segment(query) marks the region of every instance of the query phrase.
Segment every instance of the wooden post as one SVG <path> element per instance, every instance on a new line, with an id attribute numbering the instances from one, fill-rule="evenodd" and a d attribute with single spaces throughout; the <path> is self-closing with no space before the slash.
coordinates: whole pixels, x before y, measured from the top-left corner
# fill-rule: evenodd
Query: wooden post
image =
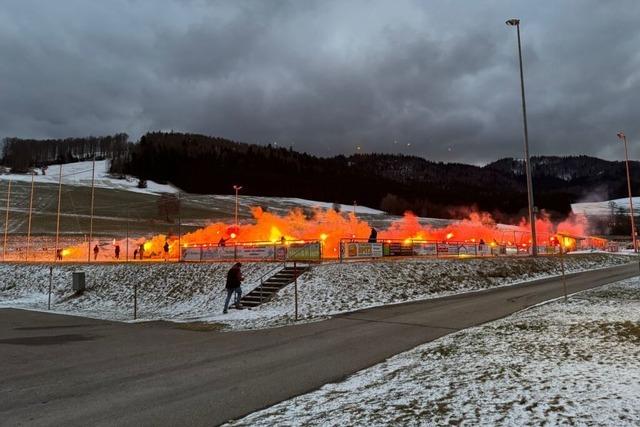
<path id="1" fill-rule="evenodd" d="M 54 267 L 50 266 L 49 284 L 48 293 L 48 310 L 50 310 L 51 304 L 52 283 L 52 274 L 53 268 Z"/>
<path id="2" fill-rule="evenodd" d="M 564 255 L 563 245 L 561 241 L 560 247 L 560 251 L 561 267 L 563 286 L 564 292 L 564 299 L 566 303 L 568 299 L 567 292 L 567 287 L 565 274 Z"/>
<path id="3" fill-rule="evenodd" d="M 134 311 L 133 316 L 134 320 L 137 319 L 137 282 L 135 282 L 134 285 Z"/>
<path id="4" fill-rule="evenodd" d="M 297 276 L 297 264 L 295 260 L 294 263 L 294 289 L 295 309 L 295 321 L 298 321 L 298 297 Z"/>

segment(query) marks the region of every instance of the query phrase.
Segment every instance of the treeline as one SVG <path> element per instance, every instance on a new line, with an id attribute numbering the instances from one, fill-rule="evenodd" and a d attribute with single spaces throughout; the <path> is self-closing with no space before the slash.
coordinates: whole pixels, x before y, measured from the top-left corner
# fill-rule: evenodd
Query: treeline
<path id="1" fill-rule="evenodd" d="M 295 151 L 291 148 L 240 143 L 221 138 L 193 134 L 152 132 L 145 134 L 136 145 L 129 142 L 126 133 L 104 137 L 73 138 L 57 140 L 33 140 L 6 138 L 2 152 L 4 164 L 16 171 L 24 171 L 34 166 L 91 159 L 94 155 L 111 159 L 111 173 L 137 176 L 143 186 L 147 180 L 173 184 L 190 193 L 234 194 L 233 185 L 243 185 L 242 195 L 296 197 L 348 204 L 354 203 L 380 208 L 395 215 L 410 210 L 421 216 L 448 218 L 462 218 L 474 209 L 491 212 L 498 221 L 509 221 L 527 214 L 526 184 L 523 161 L 515 159 L 502 159 L 482 167 L 467 164 L 434 162 L 415 156 L 372 153 L 322 158 Z M 626 196 L 625 164 L 584 156 L 560 157 L 532 157 L 535 205 L 558 218 L 567 215 L 573 202 L 613 199 Z M 640 169 L 638 162 L 631 162 L 632 189 L 640 183 Z"/>
<path id="2" fill-rule="evenodd" d="M 156 132 L 146 134 L 131 149 L 129 161 L 123 168 L 112 168 L 112 172 L 126 173 L 147 180 L 172 183 L 189 192 L 231 194 L 233 184 L 243 185 L 243 194 L 267 196 L 297 197 L 351 204 L 354 200 L 360 204 L 381 208 L 392 213 L 401 214 L 407 209 L 420 215 L 447 218 L 466 216 L 471 208 L 487 211 L 504 220 L 519 216 L 526 212 L 527 204 L 526 190 L 524 178 L 495 168 L 484 168 L 471 165 L 433 162 L 418 157 L 384 154 L 364 154 L 320 158 L 281 147 L 247 144 L 201 135 Z M 569 212 L 572 195 L 560 188 L 537 193 L 538 206 L 561 216 Z"/>
<path id="3" fill-rule="evenodd" d="M 115 168 L 123 168 L 128 161 L 129 140 L 126 133 L 105 136 L 39 140 L 15 138 L 4 138 L 2 142 L 2 164 L 10 168 L 12 172 L 23 173 L 34 167 L 43 167 L 51 164 L 66 163 L 92 159 L 94 156 L 98 159 L 110 158 Z"/>

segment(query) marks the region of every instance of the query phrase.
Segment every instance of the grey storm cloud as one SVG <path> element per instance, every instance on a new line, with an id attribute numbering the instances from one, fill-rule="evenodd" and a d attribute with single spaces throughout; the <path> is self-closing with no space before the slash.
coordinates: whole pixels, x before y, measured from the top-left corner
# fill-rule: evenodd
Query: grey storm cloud
<path id="1" fill-rule="evenodd" d="M 640 3 L 634 0 L 612 2 L 592 1 L 535 2 L 517 1 L 269 1 L 111 0 L 107 2 L 76 0 L 3 0 L 0 13 L 0 136 L 48 138 L 128 132 L 134 139 L 151 130 L 171 130 L 209 134 L 251 143 L 274 143 L 321 155 L 352 153 L 358 145 L 363 151 L 402 152 L 437 160 L 482 163 L 506 156 L 522 156 L 522 124 L 515 29 L 503 24 L 507 18 L 520 17 L 522 33 L 531 151 L 533 155 L 589 154 L 613 159 L 621 157 L 614 133 L 623 128 L 631 141 L 640 140 L 640 49 L 640 30 L 636 29 L 640 14 Z M 632 144 L 632 156 L 640 155 Z"/>

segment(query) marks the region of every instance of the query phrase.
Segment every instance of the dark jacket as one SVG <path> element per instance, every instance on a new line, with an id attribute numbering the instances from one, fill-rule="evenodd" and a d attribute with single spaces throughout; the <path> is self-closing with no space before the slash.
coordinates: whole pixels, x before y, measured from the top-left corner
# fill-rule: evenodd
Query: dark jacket
<path id="1" fill-rule="evenodd" d="M 226 285 L 226 289 L 235 289 L 241 286 L 242 276 L 240 268 L 234 266 L 228 271 Z"/>

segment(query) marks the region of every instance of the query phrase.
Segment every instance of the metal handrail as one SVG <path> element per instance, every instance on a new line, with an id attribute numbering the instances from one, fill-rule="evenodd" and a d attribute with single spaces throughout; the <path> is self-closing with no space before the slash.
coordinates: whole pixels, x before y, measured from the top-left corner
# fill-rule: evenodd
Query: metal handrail
<path id="1" fill-rule="evenodd" d="M 260 284 L 253 289 L 260 292 L 260 305 L 263 301 L 263 291 L 264 279 L 266 276 L 270 276 L 273 272 L 282 268 L 283 269 L 287 267 L 287 263 L 290 262 L 297 263 L 297 260 L 292 261 L 287 259 L 286 255 L 285 258 L 282 262 L 282 267 L 279 262 L 278 265 L 268 271 L 259 278 Z M 294 255 L 301 252 L 302 250 L 306 249 L 304 246 L 299 248 L 293 248 L 298 250 L 292 254 Z"/>

